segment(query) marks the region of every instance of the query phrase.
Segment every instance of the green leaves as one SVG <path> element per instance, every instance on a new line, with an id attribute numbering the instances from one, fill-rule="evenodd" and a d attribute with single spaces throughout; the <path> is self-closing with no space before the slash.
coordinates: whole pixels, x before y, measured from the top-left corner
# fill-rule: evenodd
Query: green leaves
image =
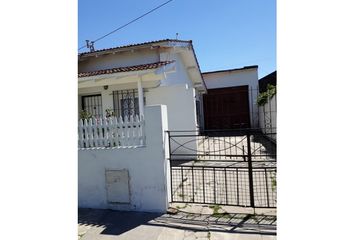
<path id="1" fill-rule="evenodd" d="M 81 110 L 80 113 L 80 119 L 88 119 L 92 118 L 92 114 L 86 110 Z"/>
<path id="2" fill-rule="evenodd" d="M 276 94 L 276 86 L 269 84 L 267 86 L 267 91 L 260 93 L 257 98 L 257 102 L 258 106 L 264 106 L 268 101 L 270 99 Z"/>

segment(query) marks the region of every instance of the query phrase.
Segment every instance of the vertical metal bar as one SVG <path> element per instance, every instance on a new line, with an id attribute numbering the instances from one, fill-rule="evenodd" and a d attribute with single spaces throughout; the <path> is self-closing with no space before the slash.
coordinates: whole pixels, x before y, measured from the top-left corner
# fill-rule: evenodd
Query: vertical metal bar
<path id="1" fill-rule="evenodd" d="M 205 203 L 205 187 L 204 172 L 204 167 L 202 167 L 202 179 L 203 193 L 203 203 Z"/>
<path id="2" fill-rule="evenodd" d="M 91 96 L 90 99 L 90 105 L 92 109 L 92 115 L 95 117 L 97 117 L 95 105 L 93 104 L 95 104 L 94 99 L 95 101 L 96 96 Z"/>
<path id="3" fill-rule="evenodd" d="M 225 181 L 225 190 L 226 200 L 226 204 L 228 204 L 228 196 L 227 181 L 227 171 L 225 167 L 224 169 L 225 175 L 224 173 Z"/>
<path id="4" fill-rule="evenodd" d="M 94 98 L 95 110 L 97 111 L 97 115 L 101 116 L 99 115 L 101 115 L 101 112 L 100 109 L 101 111 L 100 107 L 101 103 L 100 105 L 99 100 L 100 100 L 98 96 L 97 96 L 95 97 Z"/>
<path id="5" fill-rule="evenodd" d="M 222 156 L 220 156 L 222 152 L 221 151 L 220 144 L 220 140 L 218 136 L 218 144 L 219 148 L 218 152 L 219 158 L 218 158 L 220 161 L 221 157 Z M 225 137 L 222 137 L 223 141 Z M 224 142 L 225 144 L 225 141 Z M 226 153 L 225 152 L 225 154 L 226 154 Z"/>
<path id="6" fill-rule="evenodd" d="M 95 97 L 94 98 L 95 109 L 96 111 L 98 116 L 99 116 L 103 115 L 101 110 L 102 110 L 100 106 L 101 105 L 99 101 L 101 99 L 97 96 Z"/>
<path id="7" fill-rule="evenodd" d="M 263 124 L 264 132 L 267 133 L 267 126 L 266 115 L 265 106 L 263 105 L 262 107 L 264 115 L 263 123 L 264 125 Z"/>
<path id="8" fill-rule="evenodd" d="M 252 164 L 251 147 L 250 137 L 250 133 L 247 133 L 247 144 L 248 164 L 249 182 L 250 200 L 250 206 L 252 207 L 256 206 L 254 204 L 254 197 L 253 180 L 253 175 Z"/>
<path id="9" fill-rule="evenodd" d="M 116 116 L 117 118 L 118 116 L 116 109 L 116 102 L 115 91 L 112 92 L 113 102 L 113 110 Z"/>
<path id="10" fill-rule="evenodd" d="M 213 158 L 215 158 L 211 160 L 215 160 L 216 151 L 215 150 L 215 137 L 214 135 L 212 143 L 213 145 Z"/>
<path id="11" fill-rule="evenodd" d="M 205 157 L 206 154 L 205 149 L 206 136 L 203 136 L 202 139 L 203 143 L 202 141 L 203 151 L 202 155 Z M 205 160 L 204 158 L 203 160 Z M 198 137 L 197 138 L 198 140 Z"/>
<path id="12" fill-rule="evenodd" d="M 167 131 L 169 148 L 168 150 L 169 152 L 169 156 L 170 172 L 170 186 L 171 192 L 170 190 L 171 194 L 170 192 L 171 196 L 171 200 L 173 203 L 173 192 L 172 177 L 173 176 L 172 173 L 172 165 L 171 152 L 171 148 L 170 133 L 171 132 Z"/>
<path id="13" fill-rule="evenodd" d="M 208 150 L 207 148 L 208 152 L 209 157 L 208 160 L 210 160 L 210 154 L 211 150 L 210 145 L 210 139 L 208 136 Z"/>
<path id="14" fill-rule="evenodd" d="M 92 107 L 92 97 L 88 97 L 88 103 L 90 110 L 89 111 L 93 114 L 95 114 L 93 110 L 94 110 Z"/>
<path id="15" fill-rule="evenodd" d="M 236 150 L 235 154 L 232 153 L 232 149 L 234 149 L 230 146 L 232 146 L 231 138 L 229 135 L 228 139 L 229 137 L 229 146 L 230 144 L 229 148 L 230 147 L 229 151 L 230 149 L 230 156 L 231 154 L 230 159 L 233 159 L 232 155 L 237 155 L 237 148 L 235 145 L 235 150 Z"/>
<path id="16" fill-rule="evenodd" d="M 272 132 L 272 118 L 271 105 L 271 101 L 269 100 L 271 100 L 268 95 L 269 112 L 270 124 L 270 132 Z"/>
<path id="17" fill-rule="evenodd" d="M 246 157 L 245 152 L 244 145 L 242 145 L 242 146 L 243 160 L 246 161 Z"/>
<path id="18" fill-rule="evenodd" d="M 182 186 L 181 184 L 182 190 L 182 200 L 184 203 L 184 186 L 183 171 L 183 166 L 181 166 L 181 182 Z"/>
<path id="19" fill-rule="evenodd" d="M 238 168 L 236 168 L 236 188 L 237 192 L 236 190 L 237 194 L 237 205 L 239 205 L 239 187 L 238 172 Z"/>
<path id="20" fill-rule="evenodd" d="M 84 96 L 81 96 L 81 110 L 84 110 L 85 108 L 85 100 Z"/>
<path id="21" fill-rule="evenodd" d="M 252 92 L 253 90 L 251 85 L 250 89 L 251 88 L 250 92 L 251 96 L 251 102 L 250 100 L 251 108 L 251 114 L 250 118 L 252 119 L 252 125 L 248 127 L 250 127 L 250 128 L 255 126 L 254 124 L 255 118 L 254 120 L 254 115 L 253 110 L 254 112 L 253 105 L 253 101 L 254 103 L 253 96 Z"/>
<path id="22" fill-rule="evenodd" d="M 268 183 L 267 174 L 267 170 L 265 167 L 264 171 L 265 169 L 265 179 L 266 187 L 267 201 L 267 205 L 269 208 L 269 194 Z"/>
<path id="23" fill-rule="evenodd" d="M 213 170 L 214 176 L 213 174 L 214 178 L 214 204 L 216 204 L 216 185 L 215 172 L 215 168 L 213 168 Z"/>
<path id="24" fill-rule="evenodd" d="M 173 195 L 173 190 L 172 179 L 173 175 L 172 168 L 172 164 L 171 160 L 169 161 L 170 165 L 170 186 L 171 192 L 170 190 L 171 198 L 171 202 L 174 202 Z"/>
<path id="25" fill-rule="evenodd" d="M 118 118 L 119 117 L 121 116 L 119 102 L 120 102 L 119 97 L 119 91 L 115 91 L 116 103 L 117 114 L 116 112 Z"/>
<path id="26" fill-rule="evenodd" d="M 193 165 L 191 171 L 192 169 L 192 202 L 194 202 L 194 168 Z"/>

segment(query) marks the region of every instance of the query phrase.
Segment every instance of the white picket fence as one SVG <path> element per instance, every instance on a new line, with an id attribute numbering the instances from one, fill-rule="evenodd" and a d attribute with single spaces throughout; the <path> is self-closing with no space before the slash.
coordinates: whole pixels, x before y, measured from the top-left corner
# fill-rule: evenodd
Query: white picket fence
<path id="1" fill-rule="evenodd" d="M 143 146 L 145 145 L 144 124 L 144 120 L 142 116 L 140 117 L 136 115 L 129 118 L 127 116 L 124 120 L 120 117 L 100 118 L 90 118 L 89 120 L 85 119 L 85 120 L 80 119 L 78 126 L 78 132 L 79 136 L 78 141 L 79 148 L 101 148 L 124 147 Z"/>

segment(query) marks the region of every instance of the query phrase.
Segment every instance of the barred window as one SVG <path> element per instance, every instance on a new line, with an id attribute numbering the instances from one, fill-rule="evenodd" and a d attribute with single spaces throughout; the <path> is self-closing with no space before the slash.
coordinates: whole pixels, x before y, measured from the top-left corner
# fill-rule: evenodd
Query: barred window
<path id="1" fill-rule="evenodd" d="M 96 94 L 98 95 L 91 95 L 83 96 L 81 97 L 82 105 L 82 110 L 84 110 L 92 114 L 93 117 L 102 117 L 102 99 L 100 94 Z"/>
<path id="2" fill-rule="evenodd" d="M 122 118 L 128 117 L 132 115 L 135 116 L 135 115 L 139 115 L 139 109 L 138 90 L 136 89 L 128 89 L 130 90 L 125 90 L 113 91 L 113 102 L 114 112 L 117 117 L 122 116 Z"/>

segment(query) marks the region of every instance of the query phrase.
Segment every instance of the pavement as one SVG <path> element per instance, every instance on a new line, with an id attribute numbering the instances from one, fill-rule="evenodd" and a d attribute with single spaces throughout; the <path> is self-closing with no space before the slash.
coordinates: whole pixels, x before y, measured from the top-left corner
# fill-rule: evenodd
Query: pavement
<path id="1" fill-rule="evenodd" d="M 104 240 L 108 239 L 123 240 L 189 240 L 227 240 L 231 239 L 240 240 L 247 240 L 276 239 L 276 211 L 268 209 L 254 211 L 253 209 L 200 205 L 180 204 L 176 204 L 171 207 L 170 213 L 157 213 L 129 212 L 108 210 L 88 209 L 79 209 L 79 217 L 78 236 L 80 240 Z"/>

